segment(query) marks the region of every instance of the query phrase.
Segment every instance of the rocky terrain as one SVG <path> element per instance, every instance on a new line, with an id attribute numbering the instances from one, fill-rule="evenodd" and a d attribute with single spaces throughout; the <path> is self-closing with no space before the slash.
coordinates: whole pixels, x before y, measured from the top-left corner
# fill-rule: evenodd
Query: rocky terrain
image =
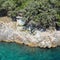
<path id="1" fill-rule="evenodd" d="M 13 42 L 20 43 L 18 44 L 22 43 L 32 47 L 41 47 L 45 48 L 46 47 L 50 48 L 53 47 L 60 46 L 60 31 L 48 32 L 41 32 L 37 30 L 35 33 L 35 35 L 31 34 L 30 34 L 26 31 L 21 31 L 18 26 L 16 29 L 13 29 L 11 26 L 14 24 L 10 23 L 5 24 L 7 23 L 0 23 L 0 41 Z M 11 25 L 10 26 L 10 24 L 11 24 Z"/>

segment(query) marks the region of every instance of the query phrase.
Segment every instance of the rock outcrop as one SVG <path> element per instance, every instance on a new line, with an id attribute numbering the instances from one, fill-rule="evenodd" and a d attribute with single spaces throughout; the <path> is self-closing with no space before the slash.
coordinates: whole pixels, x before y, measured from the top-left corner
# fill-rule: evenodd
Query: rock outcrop
<path id="1" fill-rule="evenodd" d="M 49 32 L 41 32 L 37 30 L 35 35 L 30 34 L 26 31 L 21 31 L 18 29 L 19 30 L 15 30 L 7 25 L 7 24 L 0 23 L 0 41 L 13 42 L 20 43 L 18 44 L 23 43 L 32 47 L 41 47 L 46 48 L 46 47 L 50 48 L 53 47 L 60 46 L 60 31 L 55 31 L 51 33 Z"/>

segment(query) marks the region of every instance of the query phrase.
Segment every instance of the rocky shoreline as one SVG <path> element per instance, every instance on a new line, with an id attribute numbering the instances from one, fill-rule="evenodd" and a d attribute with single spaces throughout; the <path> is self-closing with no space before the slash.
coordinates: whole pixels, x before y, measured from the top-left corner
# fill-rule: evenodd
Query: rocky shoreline
<path id="1" fill-rule="evenodd" d="M 29 46 L 32 47 L 40 47 L 44 48 L 48 47 L 49 48 L 53 47 L 60 46 L 60 31 L 48 32 L 41 32 L 37 30 L 35 35 L 30 34 L 26 31 L 20 31 L 18 27 L 16 30 L 12 28 L 11 27 L 9 24 L 0 23 L 0 41 L 11 42 L 15 42 L 20 44 L 24 44 Z"/>

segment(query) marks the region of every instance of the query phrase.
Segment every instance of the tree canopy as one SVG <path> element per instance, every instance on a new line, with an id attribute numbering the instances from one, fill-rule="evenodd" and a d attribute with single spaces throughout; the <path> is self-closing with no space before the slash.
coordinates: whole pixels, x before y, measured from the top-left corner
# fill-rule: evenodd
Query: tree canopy
<path id="1" fill-rule="evenodd" d="M 21 11 L 22 11 L 24 15 L 23 14 L 24 20 L 26 20 L 25 26 L 26 25 L 31 21 L 32 21 L 32 23 L 38 26 L 43 26 L 44 27 L 51 26 L 55 26 L 55 24 L 56 22 L 59 26 L 60 24 L 60 0 L 0 0 L 0 11 L 3 11 L 4 8 L 7 12 L 7 16 L 16 16 L 20 10 Z"/>
<path id="2" fill-rule="evenodd" d="M 27 18 L 26 21 L 27 19 L 30 23 L 31 20 L 36 24 L 40 26 L 47 27 L 47 26 L 51 26 L 55 27 L 56 22 L 57 23 L 60 23 L 60 13 L 59 8 L 60 10 L 60 3 L 59 5 L 60 1 L 59 0 L 55 1 L 57 0 L 41 0 L 43 1 L 39 0 L 33 0 L 35 1 L 31 1 L 33 2 L 29 4 L 25 9 L 25 18 Z M 28 23 L 27 22 L 27 24 L 28 24 Z"/>

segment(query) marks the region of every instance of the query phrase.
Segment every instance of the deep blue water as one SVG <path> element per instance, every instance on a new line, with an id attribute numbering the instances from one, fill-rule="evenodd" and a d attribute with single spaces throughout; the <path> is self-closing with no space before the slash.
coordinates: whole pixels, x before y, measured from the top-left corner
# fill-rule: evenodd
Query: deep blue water
<path id="1" fill-rule="evenodd" d="M 34 48 L 29 47 L 24 45 L 20 45 L 15 43 L 8 43 L 0 42 L 0 60 L 60 60 L 60 47 L 50 49 L 46 49 Z"/>

